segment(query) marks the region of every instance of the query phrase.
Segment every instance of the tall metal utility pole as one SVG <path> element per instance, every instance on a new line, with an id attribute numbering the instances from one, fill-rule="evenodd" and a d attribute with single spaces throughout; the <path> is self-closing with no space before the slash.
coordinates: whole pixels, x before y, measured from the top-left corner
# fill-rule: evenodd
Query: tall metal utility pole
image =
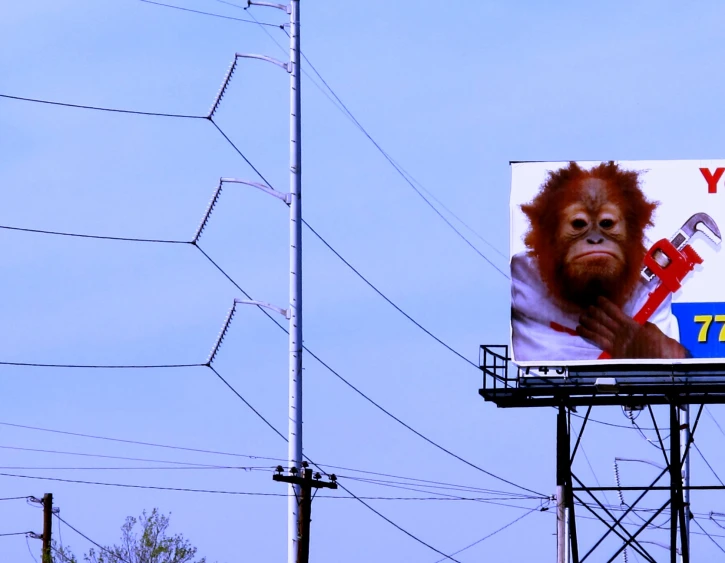
<path id="1" fill-rule="evenodd" d="M 302 398 L 302 359 L 303 347 L 302 314 L 302 231 L 301 198 L 302 193 L 301 112 L 300 35 L 300 0 L 290 0 L 290 58 L 289 62 L 290 80 L 290 214 L 290 256 L 289 351 L 289 393 L 288 458 L 289 466 L 301 468 L 303 459 Z M 288 502 L 288 563 L 295 563 L 298 551 L 299 533 L 301 522 L 298 502 L 301 492 L 300 485 L 290 484 L 291 493 Z"/>
<path id="2" fill-rule="evenodd" d="M 301 109 L 300 0 L 291 0 L 288 5 L 260 0 L 247 0 L 247 7 L 258 6 L 280 9 L 289 14 L 289 29 L 290 45 L 289 62 L 285 63 L 264 55 L 236 53 L 236 58 L 249 58 L 265 60 L 283 68 L 290 74 L 290 194 L 281 194 L 270 187 L 258 183 L 232 179 L 221 179 L 253 186 L 282 199 L 289 204 L 290 220 L 290 280 L 288 309 L 270 307 L 285 315 L 289 321 L 288 459 L 289 470 L 302 468 L 303 456 L 302 401 L 303 368 L 302 363 L 303 350 L 302 311 L 302 229 L 301 198 L 302 192 Z M 300 542 L 301 518 L 299 502 L 302 487 L 296 482 L 288 481 L 290 489 L 288 505 L 288 563 L 297 563 Z M 245 300 L 236 300 L 240 303 L 251 303 L 271 307 L 267 304 Z M 211 112 L 211 116 L 221 99 L 218 95 Z M 234 65 L 233 64 L 221 91 L 225 88 Z"/>

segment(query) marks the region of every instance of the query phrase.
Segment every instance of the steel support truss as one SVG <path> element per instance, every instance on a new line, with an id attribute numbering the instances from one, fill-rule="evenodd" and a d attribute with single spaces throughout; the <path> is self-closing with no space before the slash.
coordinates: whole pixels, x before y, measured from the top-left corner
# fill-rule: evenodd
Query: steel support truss
<path id="1" fill-rule="evenodd" d="M 690 507 L 686 505 L 687 490 L 725 490 L 723 485 L 684 485 L 683 471 L 705 404 L 725 404 L 725 367 L 721 364 L 671 364 L 637 365 L 603 362 L 592 366 L 522 368 L 511 362 L 506 345 L 482 345 L 479 365 L 483 373 L 483 384 L 479 392 L 482 397 L 502 408 L 554 407 L 558 410 L 556 462 L 557 489 L 558 561 L 562 563 L 582 563 L 586 561 L 613 561 L 627 549 L 649 563 L 658 561 L 646 547 L 652 543 L 642 539 L 641 535 L 663 513 L 669 516 L 669 562 L 690 563 L 688 539 Z M 572 470 L 593 406 L 619 406 L 623 408 L 647 410 L 655 431 L 664 466 L 652 482 L 638 486 L 588 486 Z M 602 536 L 591 545 L 581 545 L 577 529 L 577 511 L 605 526 Z M 605 504 L 596 494 L 609 492 L 629 491 L 638 493 L 635 501 L 618 509 Z M 670 438 L 667 448 L 653 410 L 657 404 L 667 409 Z M 656 490 L 661 500 L 667 492 L 666 502 L 648 507 L 648 519 L 639 515 L 641 501 Z M 587 410 L 572 449 L 572 414 L 578 408 Z M 680 414 L 688 406 L 697 411 L 693 424 L 680 425 Z M 613 543 L 604 541 L 615 537 L 622 543 L 613 553 L 604 553 Z M 641 524 L 630 522 L 633 514 L 640 518 Z M 681 445 L 681 431 L 685 429 L 686 443 Z"/>
<path id="2" fill-rule="evenodd" d="M 557 488 L 560 509 L 557 513 L 559 519 L 564 518 L 567 523 L 565 547 L 569 550 L 571 563 L 582 563 L 593 560 L 612 562 L 627 548 L 633 550 L 640 558 L 651 563 L 664 560 L 655 558 L 640 537 L 661 513 L 669 512 L 670 544 L 669 562 L 690 562 L 687 529 L 687 522 L 690 517 L 689 507 L 684 503 L 684 490 L 725 490 L 722 485 L 683 486 L 682 467 L 688 455 L 705 403 L 693 405 L 698 410 L 691 430 L 689 443 L 681 449 L 679 411 L 691 399 L 685 394 L 673 393 L 667 396 L 668 404 L 670 441 L 667 449 L 652 408 L 649 404 L 645 406 L 655 430 L 665 466 L 648 485 L 619 487 L 587 486 L 572 470 L 573 466 L 593 405 L 588 407 L 573 448 L 571 444 L 572 431 L 570 406 L 563 404 L 558 407 L 557 424 Z M 642 500 L 653 491 L 669 491 L 666 501 L 655 508 L 650 517 L 642 522 L 636 529 L 624 525 L 625 518 L 636 509 Z M 581 546 L 578 537 L 576 511 L 588 512 L 602 524 L 605 530 L 600 538 L 591 545 Z M 615 492 L 624 490 L 639 492 L 638 497 L 618 514 L 603 503 L 596 493 L 610 491 Z M 621 540 L 621 545 L 611 553 L 604 553 L 603 542 L 613 534 Z"/>

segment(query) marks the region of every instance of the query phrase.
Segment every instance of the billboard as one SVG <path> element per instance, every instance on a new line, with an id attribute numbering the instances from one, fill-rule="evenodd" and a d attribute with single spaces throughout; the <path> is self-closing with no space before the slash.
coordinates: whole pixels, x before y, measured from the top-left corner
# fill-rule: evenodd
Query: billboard
<path id="1" fill-rule="evenodd" d="M 619 364 L 654 363 L 711 363 L 725 360 L 725 255 L 721 251 L 720 229 L 725 230 L 725 160 L 692 160 L 688 161 L 633 161 L 513 162 L 512 167 L 511 208 L 511 347 L 513 360 L 521 366 L 571 366 L 615 362 Z"/>

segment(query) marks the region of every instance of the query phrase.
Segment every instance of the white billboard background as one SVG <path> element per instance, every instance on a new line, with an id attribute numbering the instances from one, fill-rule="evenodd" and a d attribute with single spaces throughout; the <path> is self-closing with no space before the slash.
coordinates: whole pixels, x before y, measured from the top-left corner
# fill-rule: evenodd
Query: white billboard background
<path id="1" fill-rule="evenodd" d="M 721 231 L 725 234 L 725 173 L 717 184 L 717 193 L 708 193 L 708 183 L 699 168 L 708 168 L 714 175 L 716 168 L 725 168 L 725 160 L 687 160 L 665 161 L 615 161 L 622 169 L 640 171 L 640 187 L 648 200 L 660 202 L 653 216 L 654 226 L 645 231 L 647 248 L 654 242 L 663 238 L 670 239 L 688 218 L 696 213 L 705 212 L 715 220 Z M 725 254 L 699 234 L 691 243 L 693 247 L 703 259 L 703 264 L 695 267 L 695 271 L 689 274 L 682 287 L 673 297 L 673 303 L 725 303 Z M 528 203 L 535 197 L 546 180 L 549 172 L 567 166 L 569 161 L 561 162 L 512 162 L 511 213 L 511 231 L 510 248 L 511 256 L 527 251 L 523 239 L 529 227 L 528 219 L 519 207 L 523 204 Z M 538 366 L 585 365 L 602 363 L 610 360 L 545 361 L 516 362 L 522 365 Z M 617 360 L 617 363 L 711 363 L 715 360 L 711 357 L 680 360 Z M 576 161 L 583 169 L 587 170 L 603 161 Z M 722 324 L 712 325 L 709 338 L 718 338 Z"/>

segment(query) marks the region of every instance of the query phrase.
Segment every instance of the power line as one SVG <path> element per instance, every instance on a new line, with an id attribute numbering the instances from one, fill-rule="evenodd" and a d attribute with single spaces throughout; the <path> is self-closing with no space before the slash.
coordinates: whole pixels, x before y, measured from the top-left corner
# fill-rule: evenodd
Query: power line
<path id="1" fill-rule="evenodd" d="M 29 364 L 11 363 L 7 362 L 6 364 L 11 365 L 32 365 L 38 367 L 106 367 L 116 367 L 114 368 L 122 367 L 127 368 L 131 367 L 138 368 L 163 367 L 197 367 L 205 364 L 163 365 L 165 366 L 84 366 L 76 365 L 54 364 Z M 161 114 L 146 112 L 127 111 L 119 110 L 123 113 L 131 113 L 145 115 L 153 115 L 171 117 L 201 118 L 201 116 L 185 116 L 177 114 Z M 209 119 L 227 140 L 257 173 L 259 173 L 256 169 L 236 147 L 221 129 L 208 117 L 205 119 Z M 437 444 L 416 431 L 414 432 L 431 443 L 435 445 L 444 451 L 464 462 L 466 461 L 458 456 L 457 456 L 448 450 Z M 237 396 L 241 399 L 253 410 L 254 410 L 252 406 L 244 400 L 242 396 L 238 394 L 228 382 L 213 368 L 211 368 L 220 379 L 237 394 Z M 101 108 L 90 106 L 79 106 L 66 104 L 62 104 L 58 103 L 57 105 L 64 105 L 72 107 L 81 107 L 85 109 L 91 109 L 109 111 L 116 111 L 109 108 Z M 474 465 L 469 462 L 466 462 L 470 465 L 490 475 L 510 484 L 514 483 L 498 477 Z M 405 531 L 394 523 L 375 510 L 370 507 L 366 504 L 369 508 L 388 521 L 403 531 Z M 310 352 L 314 357 L 334 373 L 337 373 L 321 361 L 319 357 L 316 356 Z M 419 541 L 434 550 L 443 555 L 443 553 L 436 550 L 418 538 L 415 538 Z M 148 0 L 141 0 L 147 2 L 152 3 L 159 4 Z M 259 415 L 261 419 L 265 421 L 269 425 L 268 421 Z M 279 433 L 274 427 L 270 425 L 271 429 L 272 427 L 279 435 Z M 413 431 L 413 430 L 410 426 L 404 425 L 408 428 Z M 405 424 L 399 419 L 395 418 L 402 424 Z M 28 99 L 27 101 L 41 101 L 39 100 L 32 100 Z M 266 181 L 263 176 L 259 174 L 262 178 Z M 472 244 L 471 246 L 478 252 Z M 391 416 L 388 411 L 384 411 Z M 409 532 L 405 532 L 413 537 Z M 442 218 L 447 221 L 441 214 Z M 340 378 L 339 374 L 335 374 Z M 255 409 L 255 413 L 259 414 Z M 455 229 L 451 224 L 451 227 Z M 437 214 L 439 212 L 436 210 Z M 382 409 L 382 407 L 378 407 Z"/>
<path id="2" fill-rule="evenodd" d="M 633 426 L 627 425 L 623 425 L 594 419 L 590 417 L 587 421 L 594 423 L 611 427 L 619 428 L 629 430 L 636 430 Z M 576 413 L 572 412 L 571 415 L 572 416 L 583 420 L 585 417 Z M 640 427 L 641 430 L 655 430 L 655 428 L 645 427 Z"/>
<path id="3" fill-rule="evenodd" d="M 457 555 L 462 552 L 467 550 L 475 546 L 515 524 L 526 517 L 533 513 L 542 510 L 539 508 L 534 508 L 505 525 L 492 532 L 480 539 L 451 554 L 452 555 Z M 440 559 L 434 563 L 440 563 L 446 559 Z"/>
<path id="4" fill-rule="evenodd" d="M 715 424 L 721 433 L 725 436 L 725 432 L 718 422 L 710 410 L 708 406 L 705 406 L 705 409 L 708 414 Z"/>
<path id="5" fill-rule="evenodd" d="M 692 517 L 692 520 L 709 539 L 717 546 L 719 550 L 725 553 L 725 548 L 724 548 L 704 529 L 696 518 Z"/>
<path id="6" fill-rule="evenodd" d="M 244 398 L 214 367 L 208 366 L 211 370 L 238 398 L 244 402 L 246 406 L 256 414 L 266 425 L 287 442 L 288 440 L 285 436 L 278 431 L 267 419 Z"/>
<path id="7" fill-rule="evenodd" d="M 385 409 L 353 385 L 306 347 L 303 347 L 307 352 L 338 378 L 380 410 L 423 439 L 442 451 L 464 463 L 496 479 L 526 491 L 545 497 L 546 495 L 528 489 L 496 475 L 468 461 L 440 445 L 419 432 Z M 144 369 L 159 368 L 202 367 L 207 364 L 177 364 L 155 365 L 89 365 L 67 364 L 48 364 L 9 362 L 0 362 L 0 365 L 9 365 L 39 367 L 70 368 Z M 235 150 L 265 183 L 271 187 L 271 185 L 261 172 L 257 169 L 214 121 L 210 118 L 204 117 L 209 120 Z M 251 297 L 219 266 L 196 244 L 199 250 L 221 273 L 249 298 Z M 124 113 L 140 113 L 144 115 L 154 115 L 175 116 L 171 114 L 154 114 L 124 110 L 107 110 L 111 111 L 120 111 Z M 265 310 L 262 311 L 286 333 L 285 328 Z M 89 106 L 71 105 L 75 107 L 89 109 L 107 109 Z M 233 390 L 223 377 L 212 369 L 218 377 Z M 451 350 L 468 362 L 472 363 L 464 357 L 446 345 Z M 339 254 L 335 253 L 338 257 L 343 258 Z M 263 418 L 268 425 L 269 423 Z M 243 399 L 239 394 L 239 398 Z"/>
<path id="8" fill-rule="evenodd" d="M 386 521 L 394 527 L 406 535 L 437 553 L 444 556 L 444 560 L 450 560 L 458 563 L 462 563 L 451 556 L 444 553 L 402 527 L 363 500 L 362 498 L 355 495 L 346 487 L 342 484 L 338 482 L 338 486 L 355 498 L 370 510 Z"/>
<path id="9" fill-rule="evenodd" d="M 486 493 L 500 495 L 515 495 L 507 498 L 514 499 L 534 499 L 539 500 L 543 497 L 487 489 L 476 487 L 463 486 L 454 484 L 425 481 L 426 482 L 410 483 L 411 479 L 403 478 L 407 481 L 389 480 L 340 474 L 337 474 L 338 477 L 374 484 L 387 485 L 414 485 L 418 487 L 424 487 L 433 489 L 452 490 L 457 491 Z M 326 464 L 317 464 L 324 467 Z"/>
<path id="10" fill-rule="evenodd" d="M 362 499 L 354 494 L 346 487 L 340 483 L 337 485 L 353 497 L 370 510 L 386 521 L 397 529 L 428 548 L 454 561 L 456 561 L 418 537 L 406 530 L 374 508 Z M 289 440 L 258 411 L 251 406 L 248 401 L 242 397 L 240 393 L 219 374 L 213 367 L 209 366 L 214 372 L 236 396 L 246 404 L 265 424 L 286 442 Z M 280 326 L 276 319 L 272 319 Z M 309 456 L 304 456 L 309 460 Z M 315 464 L 310 460 L 311 463 Z"/>
<path id="11" fill-rule="evenodd" d="M 122 563 L 131 563 L 119 555 L 110 551 L 96 542 L 62 518 L 58 514 L 54 512 L 53 515 L 60 521 L 91 543 L 114 558 L 114 560 L 120 561 Z"/>
<path id="12" fill-rule="evenodd" d="M 307 77 L 314 86 L 339 110 L 349 119 L 349 117 L 339 105 L 321 85 L 315 80 L 313 76 L 306 71 L 304 66 L 301 67 L 303 75 Z M 260 28 L 283 53 L 287 55 L 289 51 L 279 43 L 266 27 L 260 25 Z M 247 8 L 232 3 L 225 0 L 216 0 L 216 1 L 233 6 L 239 9 L 247 10 Z M 256 23 L 260 23 L 254 15 L 252 11 L 248 9 L 247 13 Z"/>
<path id="13" fill-rule="evenodd" d="M 462 495 L 457 495 L 436 491 L 414 487 L 370 481 L 363 479 L 356 479 L 348 476 L 347 479 L 354 480 L 369 484 L 387 487 L 421 493 L 434 494 L 451 499 L 460 499 Z M 509 499 L 498 497 L 486 498 L 488 497 L 480 497 L 474 500 L 479 502 L 510 507 L 515 508 L 528 509 L 528 507 L 524 507 L 508 504 L 500 501 L 507 500 L 537 500 L 542 501 L 541 497 L 510 497 Z"/>
<path id="14" fill-rule="evenodd" d="M 428 443 L 452 457 L 477 470 L 495 479 L 515 487 L 540 496 L 541 497 L 548 497 L 541 493 L 517 484 L 511 481 L 486 470 L 462 457 L 434 441 L 418 431 L 406 423 L 376 402 L 360 390 L 334 370 L 320 358 L 306 347 L 304 349 L 314 358 L 348 386 L 361 396 L 391 418 Z"/>
<path id="15" fill-rule="evenodd" d="M 312 233 L 349 268 L 381 297 L 416 326 L 451 352 L 477 369 L 477 364 L 464 356 L 442 340 L 436 336 L 408 314 L 390 299 L 327 242 L 310 224 L 303 220 L 303 222 Z M 6 226 L 0 226 L 3 229 L 61 236 L 121 241 L 174 244 L 196 244 L 196 241 L 184 241 L 164 239 L 150 239 L 126 237 L 119 237 L 74 233 Z M 133 111 L 63 103 L 4 95 L 0 96 L 9 98 L 85 109 L 89 109 L 146 115 L 160 115 L 174 117 L 195 117 L 172 114 L 157 114 Z M 217 130 L 237 153 L 268 186 L 272 188 L 271 184 L 266 178 L 234 143 L 210 116 L 204 116 Z M 64 367 L 62 366 L 44 366 L 48 367 Z"/>
<path id="16" fill-rule="evenodd" d="M 407 182 L 416 184 L 452 216 L 471 232 L 500 256 L 507 259 L 507 256 L 498 249 L 458 216 L 439 199 L 427 189 L 384 151 L 378 143 L 374 141 L 367 131 L 359 122 L 349 109 L 332 89 L 305 54 L 300 54 L 328 90 L 323 89 L 303 68 L 303 74 L 327 97 L 329 101 L 349 119 L 374 145 L 403 178 Z M 266 28 L 262 27 L 266 34 L 282 51 L 286 53 L 285 49 L 269 32 Z M 229 5 L 239 9 L 247 10 L 247 8 L 224 0 L 215 0 L 221 3 Z M 260 27 L 264 24 L 258 21 L 251 11 L 246 11 Z M 422 198 L 426 199 L 412 184 L 411 186 Z M 285 29 L 281 27 L 284 32 L 289 36 Z M 333 100 L 328 91 L 334 96 Z M 430 201 L 425 201 L 430 205 Z M 455 230 L 453 226 L 448 224 Z M 505 276 L 507 275 L 501 272 Z"/>
<path id="17" fill-rule="evenodd" d="M 273 461 L 287 461 L 287 459 L 258 456 L 246 454 L 235 453 L 170 445 L 134 440 L 116 438 L 73 432 L 38 427 L 4 422 L 0 422 L 0 425 L 65 435 L 123 443 L 162 448 L 176 450 L 217 455 L 241 457 L 252 459 L 268 460 Z"/>
<path id="18" fill-rule="evenodd" d="M 389 155 L 359 122 L 335 92 L 329 85 L 306 56 L 303 52 L 302 56 L 310 67 L 348 115 L 359 129 L 369 140 L 405 181 L 445 223 L 470 247 L 482 258 L 507 279 L 511 278 L 484 254 L 440 212 L 422 192 L 421 190 L 416 187 L 407 174 Z M 447 210 L 463 224 L 468 226 L 449 210 Z M 491 247 L 494 247 L 479 235 L 478 236 Z"/>
<path id="19" fill-rule="evenodd" d="M 93 471 L 114 470 L 118 471 L 135 470 L 228 470 L 251 471 L 271 471 L 275 466 L 197 466 L 191 465 L 189 466 L 118 466 L 114 467 L 106 466 L 0 466 L 0 470 L 16 470 L 49 471 L 82 471 L 89 470 Z"/>
<path id="20" fill-rule="evenodd" d="M 73 237 L 95 239 L 134 242 L 156 243 L 173 244 L 192 244 L 192 241 L 171 240 L 161 239 L 151 239 L 124 237 L 108 236 L 84 234 L 34 229 L 0 225 L 0 229 L 51 235 Z"/>
<path id="21" fill-rule="evenodd" d="M 451 352 L 475 368 L 480 369 L 477 364 L 464 356 L 431 332 L 413 318 L 389 298 L 371 282 L 327 242 L 310 224 L 303 220 L 303 224 L 352 271 L 381 297 L 400 313 L 420 329 Z M 189 241 L 162 239 L 151 239 L 97 235 L 24 228 L 0 225 L 1 229 L 50 235 L 94 239 L 133 242 L 194 245 L 196 241 Z M 236 146 L 232 145 L 238 153 L 242 154 Z"/>
<path id="22" fill-rule="evenodd" d="M 0 94 L 0 98 L 10 99 L 51 105 L 99 111 L 138 115 L 164 117 L 187 119 L 208 119 L 207 116 L 150 112 L 113 108 L 67 103 L 40 99 L 3 94 Z M 149 0 L 140 0 L 144 2 Z"/>
<path id="23" fill-rule="evenodd" d="M 393 526 L 419 543 L 425 546 L 439 554 L 444 556 L 444 560 L 447 559 L 460 563 L 459 561 L 439 550 L 405 529 L 370 505 L 362 498 L 356 495 L 342 484 L 338 482 L 338 486 L 344 490 L 350 495 L 370 510 Z M 225 384 L 257 414 L 274 432 L 287 442 L 287 438 L 283 435 L 243 398 L 227 381 L 222 378 Z M 320 470 L 327 475 L 322 468 L 307 456 L 303 456 L 307 459 Z"/>
<path id="24" fill-rule="evenodd" d="M 349 387 L 388 416 L 430 444 L 447 454 L 477 470 L 493 478 L 518 488 L 537 495 L 541 497 L 548 498 L 547 496 L 522 486 L 488 471 L 477 465 L 454 453 L 416 430 L 376 402 L 356 387 L 326 363 L 306 346 L 303 346 L 304 350 L 308 353 L 329 371 Z M 231 277 L 198 246 L 197 246 L 204 256 L 236 287 L 248 298 L 251 298 Z M 288 330 L 265 310 L 261 311 L 281 329 L 286 333 Z M 285 440 L 288 440 L 277 429 L 273 430 Z M 261 417 L 264 422 L 269 426 L 273 428 L 267 420 Z M 228 382 L 222 378 L 225 384 L 232 389 Z M 218 377 L 222 377 L 214 370 Z"/>
<path id="25" fill-rule="evenodd" d="M 705 457 L 695 442 L 692 439 L 691 444 L 695 449 L 713 474 L 721 485 L 725 487 L 725 485 L 717 473 Z"/>
<path id="26" fill-rule="evenodd" d="M 92 369 L 150 369 L 173 368 L 205 367 L 207 365 L 202 363 L 188 364 L 163 364 L 141 365 L 106 365 L 84 364 L 62 364 L 40 363 L 14 362 L 4 361 L 0 361 L 0 365 L 31 367 L 54 368 Z"/>
<path id="27" fill-rule="evenodd" d="M 0 449 L 23 451 L 61 455 L 77 456 L 107 459 L 114 459 L 128 461 L 146 462 L 151 463 L 163 463 L 182 466 L 194 466 L 200 468 L 217 468 L 222 466 L 191 462 L 183 462 L 168 460 L 163 460 L 122 456 L 103 454 L 93 454 L 81 452 L 77 452 L 24 447 L 0 445 Z"/>
<path id="28" fill-rule="evenodd" d="M 429 489 L 437 489 L 464 492 L 476 492 L 480 493 L 487 492 L 491 494 L 504 495 L 514 495 L 513 493 L 479 490 L 465 488 L 453 486 L 453 487 L 434 485 L 429 485 L 414 483 L 367 478 L 348 475 L 343 475 L 337 474 L 338 478 L 343 478 L 373 485 L 397 488 L 412 490 L 418 492 L 429 492 Z M 501 500 L 541 500 L 541 497 L 533 496 L 516 495 L 514 496 L 495 497 Z M 415 487 L 425 487 L 424 491 L 417 488 L 411 488 L 411 484 Z M 436 493 L 439 494 L 448 494 L 446 493 Z"/>
<path id="29" fill-rule="evenodd" d="M 12 533 L 0 533 L 0 537 L 16 536 L 21 535 L 26 535 L 32 532 L 14 532 Z"/>
<path id="30" fill-rule="evenodd" d="M 362 274 L 327 242 L 318 232 L 303 219 L 302 222 L 323 244 L 363 281 L 388 303 L 406 318 L 425 333 L 454 354 L 478 370 L 479 366 L 454 349 L 432 333 L 398 306 Z"/>
<path id="31" fill-rule="evenodd" d="M 176 492 L 184 492 L 208 494 L 246 496 L 281 497 L 294 496 L 284 493 L 276 493 L 218 490 L 147 485 L 141 485 L 122 483 L 73 479 L 4 473 L 0 473 L 0 476 L 15 478 L 21 478 L 97 486 L 156 490 Z M 350 496 L 326 495 L 319 495 L 315 498 L 347 500 L 361 500 L 408 501 L 467 501 L 486 502 L 490 499 L 475 497 L 465 497 L 461 496 L 455 497 L 430 496 L 425 497 L 358 496 L 350 494 Z M 102 468 L 86 468 L 90 469 L 104 469 Z"/>
<path id="32" fill-rule="evenodd" d="M 274 189 L 271 184 L 266 178 L 251 162 L 246 156 L 234 143 L 224 132 L 215 121 L 210 117 L 209 120 L 219 132 L 226 140 L 237 153 L 252 169 L 264 182 L 266 185 L 272 189 Z"/>
<path id="33" fill-rule="evenodd" d="M 266 460 L 278 462 L 287 462 L 287 458 L 279 458 L 223 451 L 194 448 L 143 441 L 117 438 L 25 425 L 0 421 L 0 426 L 4 426 L 64 435 L 143 446 L 214 455 L 239 457 L 256 460 Z M 327 468 L 348 471 L 380 477 L 384 477 L 412 482 L 424 487 L 435 485 L 451 487 L 456 487 L 460 490 L 483 493 L 507 495 L 509 492 L 433 480 L 359 469 L 317 462 L 317 465 Z M 168 461 L 143 458 L 143 461 L 159 463 L 168 463 Z M 39 450 L 45 453 L 59 453 L 51 450 Z M 188 463 L 203 467 L 206 465 L 193 462 Z M 520 494 L 517 498 L 529 498 Z M 130 460 L 136 461 L 142 458 L 131 458 Z M 96 457 L 95 453 L 86 455 Z M 212 467 L 228 467 L 226 466 L 208 466 Z M 27 497 L 16 497 L 20 499 Z"/>
<path id="34" fill-rule="evenodd" d="M 1 472 L 0 476 L 7 477 L 78 484 L 112 487 L 154 490 L 184 492 L 189 492 L 211 494 L 218 494 L 244 496 L 287 496 L 286 494 L 280 493 L 251 492 L 247 491 L 232 491 L 205 489 L 201 489 L 178 487 L 174 487 L 117 483 L 69 479 L 56 477 L 36 476 L 9 473 Z"/>
<path id="35" fill-rule="evenodd" d="M 237 8 L 242 9 L 246 9 L 241 6 L 232 2 L 230 2 L 226 0 L 214 0 L 220 3 L 228 5 Z M 256 19 L 255 17 L 253 23 L 259 23 Z M 253 17 L 251 13 L 249 15 Z"/>
<path id="36" fill-rule="evenodd" d="M 208 120 L 238 154 L 267 185 L 272 188 L 271 184 L 267 179 L 225 133 L 213 119 L 211 115 L 207 116 L 194 116 L 175 114 L 143 112 L 131 110 L 108 108 L 76 104 L 72 104 L 0 94 L 0 97 L 76 108 L 144 115 L 189 118 L 199 118 Z M 303 220 L 303 222 L 313 234 L 349 268 L 387 302 L 416 326 L 457 356 L 478 369 L 476 364 L 451 347 L 419 323 L 403 310 L 384 294 L 328 243 L 316 230 Z M 7 226 L 0 226 L 4 229 L 62 236 L 122 241 L 175 244 L 195 244 L 196 241 L 184 241 L 160 239 L 149 239 L 92 235 L 13 227 Z M 149 0 L 141 0 L 141 1 L 158 4 Z M 255 18 L 255 23 L 259 23 Z"/>
<path id="37" fill-rule="evenodd" d="M 201 11 L 182 7 L 149 0 L 139 0 L 142 2 L 159 6 L 202 15 L 248 23 L 256 23 L 260 25 L 274 27 L 282 27 L 278 24 L 274 24 L 257 22 L 256 21 L 239 18 L 208 12 Z"/>
<path id="38" fill-rule="evenodd" d="M 28 541 L 29 537 L 29 534 L 26 534 L 25 540 L 28 551 L 35 563 L 37 563 L 37 560 L 31 549 Z"/>

